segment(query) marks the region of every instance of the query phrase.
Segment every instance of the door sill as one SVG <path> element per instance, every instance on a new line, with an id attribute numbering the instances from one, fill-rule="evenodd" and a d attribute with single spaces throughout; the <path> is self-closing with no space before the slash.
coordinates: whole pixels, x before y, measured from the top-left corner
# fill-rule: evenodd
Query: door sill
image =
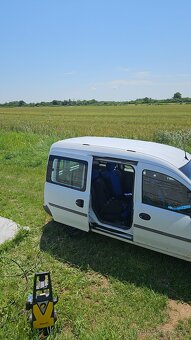
<path id="1" fill-rule="evenodd" d="M 107 235 L 110 236 L 108 235 L 119 237 L 123 239 L 126 239 L 130 241 L 133 241 L 133 235 L 131 234 L 129 234 L 124 230 L 117 228 L 115 230 L 108 227 L 102 226 L 98 224 L 95 223 L 91 225 L 91 231 L 96 232 L 102 232 Z"/>

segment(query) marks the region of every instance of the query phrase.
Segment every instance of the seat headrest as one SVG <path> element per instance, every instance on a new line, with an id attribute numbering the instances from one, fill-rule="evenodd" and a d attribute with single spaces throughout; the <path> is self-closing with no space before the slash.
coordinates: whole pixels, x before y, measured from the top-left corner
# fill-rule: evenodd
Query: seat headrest
<path id="1" fill-rule="evenodd" d="M 115 169 L 116 165 L 116 163 L 110 162 L 109 161 L 106 165 L 106 169 L 109 171 L 113 171 Z"/>

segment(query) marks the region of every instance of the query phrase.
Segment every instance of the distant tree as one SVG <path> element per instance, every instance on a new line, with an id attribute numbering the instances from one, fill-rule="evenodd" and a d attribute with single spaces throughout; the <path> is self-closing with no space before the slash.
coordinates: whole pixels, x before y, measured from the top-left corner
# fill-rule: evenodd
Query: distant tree
<path id="1" fill-rule="evenodd" d="M 18 106 L 24 106 L 26 103 L 22 100 L 21 99 L 18 103 Z"/>
<path id="2" fill-rule="evenodd" d="M 145 97 L 144 99 L 143 97 L 143 102 L 146 103 L 150 103 L 151 102 L 151 98 Z"/>
<path id="3" fill-rule="evenodd" d="M 67 100 L 63 100 L 65 101 L 62 101 L 62 104 L 63 106 L 68 105 L 68 101 Z"/>
<path id="4" fill-rule="evenodd" d="M 180 92 L 176 92 L 173 97 L 173 99 L 181 99 L 182 97 L 182 96 Z"/>
<path id="5" fill-rule="evenodd" d="M 57 100 L 53 100 L 52 103 L 52 105 L 58 105 L 59 104 Z"/>
<path id="6" fill-rule="evenodd" d="M 94 99 L 92 99 L 88 101 L 88 104 L 93 105 L 91 104 L 96 104 L 98 102 Z"/>

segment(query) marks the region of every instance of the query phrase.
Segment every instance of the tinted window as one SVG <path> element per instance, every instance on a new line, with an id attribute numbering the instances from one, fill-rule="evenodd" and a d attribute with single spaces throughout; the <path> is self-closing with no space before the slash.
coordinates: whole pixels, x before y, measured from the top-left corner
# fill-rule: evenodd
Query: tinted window
<path id="1" fill-rule="evenodd" d="M 155 206 L 161 208 L 166 209 L 185 214 L 190 214 L 191 210 L 191 201 L 188 194 L 189 190 L 183 185 L 179 182 L 171 177 L 161 173 L 148 170 L 143 170 L 143 183 L 142 202 L 149 205 Z"/>
<path id="2" fill-rule="evenodd" d="M 66 158 L 55 156 L 50 156 L 49 161 L 47 175 L 47 181 L 53 183 L 73 188 L 78 190 L 85 191 L 86 182 L 87 162 L 73 159 Z"/>

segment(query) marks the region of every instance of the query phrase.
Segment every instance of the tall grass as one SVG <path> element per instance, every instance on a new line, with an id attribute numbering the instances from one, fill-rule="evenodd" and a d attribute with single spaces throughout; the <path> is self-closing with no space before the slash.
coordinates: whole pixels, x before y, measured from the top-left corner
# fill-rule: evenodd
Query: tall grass
<path id="1" fill-rule="evenodd" d="M 172 145 L 173 146 L 178 147 L 182 149 L 187 150 L 185 149 L 191 150 L 191 130 L 183 131 L 185 130 L 180 130 L 176 131 L 160 131 L 155 133 L 154 136 L 154 140 L 159 143 Z"/>
<path id="2" fill-rule="evenodd" d="M 153 139 L 153 135 L 159 131 L 167 131 L 188 130 L 191 125 L 191 105 L 170 105 L 154 106 L 138 105 L 102 107 L 96 106 L 72 107 L 54 107 L 14 108 L 0 108 L 0 130 L 23 132 L 30 132 L 48 136 L 52 136 L 56 139 L 85 135 L 125 137 L 137 139 L 149 140 Z"/>

